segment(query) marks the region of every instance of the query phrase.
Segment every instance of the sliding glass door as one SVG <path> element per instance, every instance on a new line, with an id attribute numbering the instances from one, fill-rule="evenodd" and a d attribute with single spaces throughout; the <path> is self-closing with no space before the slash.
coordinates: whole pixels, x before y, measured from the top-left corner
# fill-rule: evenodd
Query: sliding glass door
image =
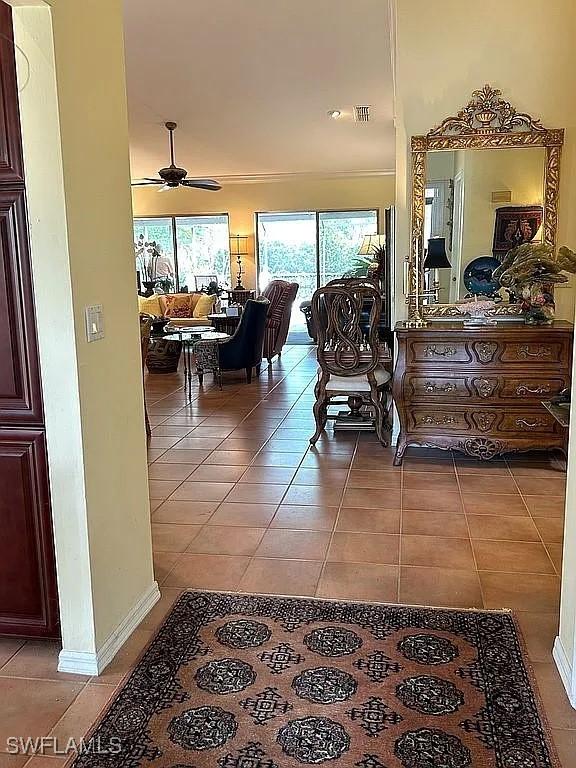
<path id="1" fill-rule="evenodd" d="M 331 280 L 341 277 L 352 268 L 364 235 L 377 233 L 378 229 L 377 211 L 330 211 L 318 213 L 319 245 L 319 285 L 324 285 Z"/>
<path id="2" fill-rule="evenodd" d="M 275 278 L 299 283 L 298 301 L 310 298 L 317 286 L 317 233 L 315 212 L 295 212 L 291 213 L 257 213 L 258 239 L 258 286 L 261 291 Z"/>
<path id="3" fill-rule="evenodd" d="M 261 291 L 272 279 L 281 279 L 298 283 L 300 287 L 292 318 L 292 327 L 304 324 L 304 317 L 298 310 L 299 303 L 310 299 L 317 288 L 333 279 L 341 277 L 352 269 L 364 235 L 378 233 L 378 216 L 376 210 L 356 211 L 316 211 L 257 213 L 257 251 L 258 285 Z"/>

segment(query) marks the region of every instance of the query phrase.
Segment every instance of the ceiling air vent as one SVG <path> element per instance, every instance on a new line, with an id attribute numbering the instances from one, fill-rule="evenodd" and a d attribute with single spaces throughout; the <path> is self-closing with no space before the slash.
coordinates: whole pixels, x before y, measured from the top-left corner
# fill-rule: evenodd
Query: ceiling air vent
<path id="1" fill-rule="evenodd" d="M 362 123 L 370 121 L 370 111 L 371 107 L 368 105 L 360 105 L 354 107 L 354 118 L 356 122 L 362 122 Z"/>

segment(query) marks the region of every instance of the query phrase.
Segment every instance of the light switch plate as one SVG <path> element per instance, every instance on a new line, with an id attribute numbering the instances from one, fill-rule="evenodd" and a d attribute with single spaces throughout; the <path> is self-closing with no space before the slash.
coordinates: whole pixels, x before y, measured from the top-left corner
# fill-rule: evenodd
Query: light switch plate
<path id="1" fill-rule="evenodd" d="M 104 326 L 103 307 L 100 303 L 96 305 L 86 306 L 85 309 L 86 334 L 88 343 L 104 338 Z"/>

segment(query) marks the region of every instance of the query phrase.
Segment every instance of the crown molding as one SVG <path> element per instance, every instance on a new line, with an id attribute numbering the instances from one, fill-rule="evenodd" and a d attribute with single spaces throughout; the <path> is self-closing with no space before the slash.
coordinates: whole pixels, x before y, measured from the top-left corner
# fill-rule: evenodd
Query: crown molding
<path id="1" fill-rule="evenodd" d="M 378 169 L 374 170 L 361 170 L 326 172 L 296 172 L 235 175 L 226 175 L 216 173 L 212 175 L 222 184 L 246 184 L 269 183 L 279 183 L 287 181 L 339 180 L 348 179 L 385 177 L 395 175 L 395 169 Z M 159 189 L 152 185 L 146 186 L 142 185 L 139 189 Z M 141 178 L 135 179 L 131 182 L 141 181 Z"/>
<path id="2" fill-rule="evenodd" d="M 363 170 L 324 172 L 300 172 L 272 173 L 237 175 L 225 175 L 217 174 L 217 178 L 221 183 L 230 184 L 275 183 L 287 181 L 310 180 L 332 180 L 358 178 L 366 178 L 388 176 L 393 176 L 395 173 L 394 169 L 377 169 L 375 170 Z"/>

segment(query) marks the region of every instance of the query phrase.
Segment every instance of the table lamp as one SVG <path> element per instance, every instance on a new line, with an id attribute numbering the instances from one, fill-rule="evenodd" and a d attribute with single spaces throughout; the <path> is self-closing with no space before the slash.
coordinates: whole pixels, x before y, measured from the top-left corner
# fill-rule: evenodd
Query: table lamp
<path id="1" fill-rule="evenodd" d="M 238 269 L 237 280 L 237 284 L 234 290 L 246 290 L 242 284 L 242 276 L 243 272 L 242 261 L 242 256 L 248 255 L 248 241 L 249 237 L 245 235 L 237 235 L 239 234 L 230 237 L 230 251 L 231 255 L 236 257 Z"/>
<path id="2" fill-rule="evenodd" d="M 436 237 L 428 239 L 428 245 L 426 257 L 423 266 L 425 270 L 430 269 L 436 269 L 451 268 L 451 264 L 447 256 L 445 244 L 445 238 L 441 237 Z"/>
<path id="3" fill-rule="evenodd" d="M 386 244 L 386 236 L 379 234 L 371 234 L 369 235 L 364 235 L 363 240 L 357 255 L 363 255 L 361 256 L 371 255 L 378 256 L 380 249 L 385 248 Z"/>

